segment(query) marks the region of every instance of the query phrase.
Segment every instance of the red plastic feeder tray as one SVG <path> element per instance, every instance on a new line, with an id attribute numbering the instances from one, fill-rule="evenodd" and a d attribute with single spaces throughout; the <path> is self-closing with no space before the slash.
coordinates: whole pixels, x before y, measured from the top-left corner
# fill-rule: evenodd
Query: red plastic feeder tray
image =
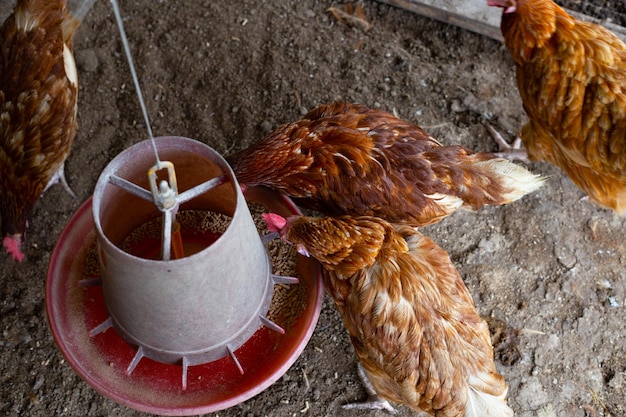
<path id="1" fill-rule="evenodd" d="M 185 249 L 193 253 L 181 259 L 162 261 L 152 259 L 158 251 L 149 245 L 137 246 L 134 253 L 126 253 L 118 248 L 122 234 L 155 216 L 142 202 L 128 201 L 114 190 L 114 200 L 120 200 L 123 208 L 112 216 L 104 213 L 105 223 L 116 225 L 108 232 L 104 223 L 100 234 L 94 220 L 93 199 L 89 200 L 75 213 L 62 233 L 51 257 L 47 280 L 46 303 L 49 322 L 55 341 L 68 362 L 81 378 L 106 397 L 136 410 L 163 415 L 195 415 L 218 411 L 238 404 L 261 392 L 281 377 L 301 354 L 312 334 L 320 313 L 323 296 L 319 265 L 310 259 L 297 256 L 296 270 L 305 291 L 290 292 L 294 298 L 278 301 L 286 306 L 271 304 L 275 317 L 265 320 L 271 296 L 260 283 L 258 293 L 245 294 L 238 300 L 236 294 L 229 298 L 209 299 L 209 303 L 224 305 L 225 314 L 218 307 L 217 314 L 226 317 L 218 327 L 213 322 L 201 325 L 205 315 L 214 315 L 214 310 L 202 311 L 202 303 L 194 305 L 195 295 L 191 294 L 191 311 L 185 312 L 186 298 L 179 301 L 170 293 L 167 274 L 178 268 L 191 268 L 190 280 L 199 276 L 192 265 L 208 252 L 215 251 L 231 230 L 238 230 L 237 216 L 243 211 L 243 223 L 247 223 L 248 207 L 242 208 L 243 195 L 230 168 L 211 148 L 190 139 L 169 137 L 156 140 L 160 151 L 172 161 L 180 178 L 181 195 L 203 182 L 222 175 L 229 177 L 215 185 L 224 188 L 214 195 L 205 186 L 208 196 L 200 196 L 196 202 L 181 204 L 181 212 L 187 209 L 199 210 L 219 199 L 218 209 L 233 217 L 233 222 L 222 235 L 210 233 L 181 234 Z M 150 298 L 132 285 L 161 267 L 165 268 L 164 300 L 157 300 L 155 304 L 179 304 L 180 311 L 169 313 L 159 305 L 149 305 Z M 289 199 L 263 189 L 249 188 L 244 200 L 261 204 L 265 209 L 286 216 L 301 213 Z M 125 154 L 145 173 L 141 158 L 152 150 L 145 141 L 123 152 L 112 163 Z M 139 265 L 139 273 L 132 268 L 129 276 L 121 276 L 117 255 Z M 118 227 L 118 218 L 139 206 L 140 220 Z M 127 164 L 117 165 L 116 173 L 143 188 L 142 180 L 130 179 Z M 252 298 L 258 306 L 242 308 L 244 317 L 237 317 L 238 303 L 245 303 Z M 164 324 L 162 334 L 155 323 L 150 323 L 152 311 Z M 228 327 L 231 321 L 245 322 L 241 329 Z M 223 345 L 212 340 L 214 333 L 227 340 Z M 245 262 L 245 254 L 235 253 L 234 262 Z M 154 290 L 151 280 L 146 279 L 149 291 L 160 291 L 158 281 Z M 294 318 L 291 305 L 303 306 Z M 205 163 L 210 167 L 198 173 L 196 167 Z M 129 283 L 131 279 L 130 290 L 117 290 Z M 140 311 L 135 322 L 134 308 Z M 188 279 L 184 272 L 178 279 Z M 230 279 L 227 271 L 222 279 Z M 141 298 L 148 300 L 148 304 L 142 304 Z M 206 339 L 206 346 L 197 347 Z M 116 253 L 112 258 L 107 249 Z M 229 200 L 235 205 L 228 209 Z M 136 298 L 132 291 L 140 291 Z M 167 316 L 159 318 L 164 310 Z M 260 310 L 258 321 L 256 309 Z"/>

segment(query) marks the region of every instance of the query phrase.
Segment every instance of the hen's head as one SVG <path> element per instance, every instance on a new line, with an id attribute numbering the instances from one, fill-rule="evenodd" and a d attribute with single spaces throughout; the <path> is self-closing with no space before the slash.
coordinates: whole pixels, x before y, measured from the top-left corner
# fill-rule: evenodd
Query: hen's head
<path id="1" fill-rule="evenodd" d="M 262 216 L 266 223 L 269 231 L 272 232 L 281 234 L 284 230 L 287 223 L 287 220 L 283 217 L 277 214 L 273 213 L 263 213 Z"/>
<path id="2" fill-rule="evenodd" d="M 273 213 L 265 213 L 261 215 L 265 221 L 267 225 L 268 230 L 273 233 L 277 233 L 281 238 L 283 240 L 288 243 L 293 244 L 292 242 L 288 240 L 286 236 L 289 230 L 291 224 L 294 218 L 293 216 L 287 219 L 277 214 Z M 304 245 L 298 243 L 295 244 L 297 252 L 305 256 L 310 256 L 309 252 Z"/>
<path id="3" fill-rule="evenodd" d="M 517 0 L 487 0 L 487 2 L 488 6 L 504 8 L 504 13 L 512 13 L 516 11 L 517 7 Z"/>

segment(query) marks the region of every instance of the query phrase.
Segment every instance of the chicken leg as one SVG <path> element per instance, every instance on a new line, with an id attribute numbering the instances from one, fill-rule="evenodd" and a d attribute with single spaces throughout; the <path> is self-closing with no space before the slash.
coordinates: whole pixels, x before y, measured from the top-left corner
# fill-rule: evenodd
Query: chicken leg
<path id="1" fill-rule="evenodd" d="M 371 383 L 361 363 L 358 363 L 357 372 L 359 377 L 368 395 L 368 399 L 364 402 L 354 403 L 350 403 L 342 405 L 342 409 L 378 410 L 385 410 L 394 416 L 397 412 L 389 402 L 378 395 Z"/>
<path id="2" fill-rule="evenodd" d="M 45 187 L 43 191 L 44 192 L 50 188 L 53 184 L 60 183 L 61 185 L 66 191 L 71 196 L 76 199 L 77 197 L 76 195 L 70 187 L 66 179 L 64 171 L 64 162 L 59 169 L 51 178 Z"/>
<path id="3" fill-rule="evenodd" d="M 510 160 L 517 160 L 525 162 L 530 162 L 527 152 L 522 146 L 522 142 L 520 137 L 517 135 L 512 145 L 508 144 L 504 139 L 500 133 L 490 125 L 486 124 L 485 126 L 499 147 L 499 152 L 495 153 L 496 156 Z"/>

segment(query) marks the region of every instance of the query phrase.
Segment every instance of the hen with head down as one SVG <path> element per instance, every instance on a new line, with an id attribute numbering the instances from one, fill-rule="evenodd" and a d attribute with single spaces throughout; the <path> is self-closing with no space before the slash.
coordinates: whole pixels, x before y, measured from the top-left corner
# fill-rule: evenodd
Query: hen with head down
<path id="1" fill-rule="evenodd" d="M 285 219 L 275 214 L 266 214 L 265 218 L 269 229 L 297 248 L 300 253 L 314 257 L 322 264 L 325 287 L 343 318 L 358 357 L 375 392 L 383 398 L 438 417 L 508 417 L 514 414 L 506 403 L 507 385 L 501 375 L 496 371 L 488 326 L 478 315 L 470 294 L 446 252 L 414 228 L 406 225 L 394 225 L 375 217 L 355 217 L 321 218 L 296 216 Z M 379 409 L 380 401 L 372 405 Z"/>
<path id="2" fill-rule="evenodd" d="M 476 153 L 461 146 L 443 146 L 418 126 L 399 119 L 389 113 L 357 104 L 337 102 L 315 108 L 298 121 L 283 125 L 257 143 L 231 158 L 231 165 L 241 186 L 264 186 L 293 198 L 299 205 L 330 215 L 364 215 L 377 216 L 392 222 L 423 226 L 437 222 L 460 208 L 476 210 L 486 205 L 498 205 L 510 203 L 539 188 L 544 180 L 522 167 L 488 153 Z"/>
<path id="3" fill-rule="evenodd" d="M 21 247 L 34 205 L 47 186 L 60 179 L 69 191 L 63 172 L 64 163 L 69 154 L 71 144 L 77 130 L 77 73 L 73 55 L 72 38 L 81 20 L 96 0 L 74 0 L 72 5 L 77 7 L 70 14 L 65 0 L 17 0 L 13 14 L 9 16 L 0 29 L 0 215 L 3 246 L 13 259 L 20 261 L 24 258 Z"/>

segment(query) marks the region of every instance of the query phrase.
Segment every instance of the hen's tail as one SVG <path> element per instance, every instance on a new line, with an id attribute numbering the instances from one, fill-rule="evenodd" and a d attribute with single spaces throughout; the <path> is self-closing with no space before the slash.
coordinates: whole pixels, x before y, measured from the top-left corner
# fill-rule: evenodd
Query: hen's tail
<path id="1" fill-rule="evenodd" d="M 521 166 L 502 158 L 492 158 L 472 163 L 471 170 L 459 196 L 464 202 L 464 207 L 476 210 L 485 205 L 501 205 L 510 203 L 519 199 L 525 195 L 534 191 L 541 187 L 546 178 L 534 174 Z"/>
<path id="2" fill-rule="evenodd" d="M 482 373 L 477 376 L 473 375 L 469 377 L 469 387 L 468 398 L 463 417 L 513 417 L 513 410 L 507 405 L 506 400 L 507 387 L 502 377 L 496 373 Z"/>

